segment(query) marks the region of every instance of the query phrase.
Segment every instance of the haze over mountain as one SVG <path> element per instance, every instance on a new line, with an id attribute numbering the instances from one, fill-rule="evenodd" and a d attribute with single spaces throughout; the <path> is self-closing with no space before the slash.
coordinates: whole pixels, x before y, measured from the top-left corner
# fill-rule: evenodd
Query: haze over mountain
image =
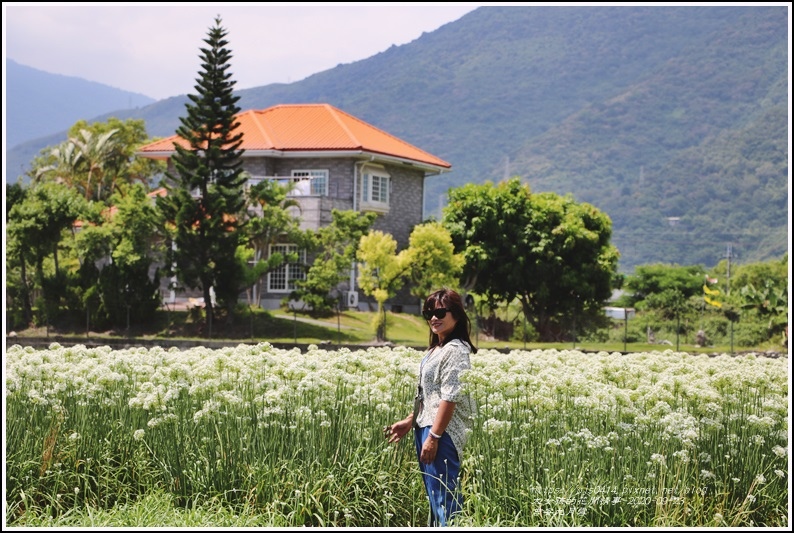
<path id="1" fill-rule="evenodd" d="M 154 103 L 156 100 L 147 96 L 123 90 L 80 78 L 49 73 L 20 64 L 11 59 L 6 59 L 6 97 L 8 105 L 6 111 L 7 115 L 6 146 L 10 148 L 23 142 L 35 139 L 68 129 L 78 120 L 92 118 L 98 115 L 118 110 L 140 107 Z"/>
<path id="2" fill-rule="evenodd" d="M 240 91 L 242 109 L 263 108 L 284 103 L 327 102 L 452 163 L 453 172 L 428 179 L 424 210 L 437 218 L 449 187 L 520 175 L 534 191 L 553 191 L 592 204 L 613 218 L 613 241 L 621 252 L 621 270 L 628 272 L 636 265 L 657 262 L 714 266 L 730 252 L 733 261 L 745 262 L 779 258 L 788 250 L 788 12 L 786 7 L 716 6 L 612 7 L 604 6 L 483 7 L 406 45 L 397 46 L 364 60 L 338 66 L 291 84 L 276 84 Z M 111 113 L 118 118 L 143 118 L 152 137 L 174 134 L 187 97 L 174 97 L 140 108 Z M 27 164 L 40 148 L 63 141 L 62 133 L 20 145 L 9 152 L 9 170 Z M 86 118 L 106 121 L 108 113 Z"/>

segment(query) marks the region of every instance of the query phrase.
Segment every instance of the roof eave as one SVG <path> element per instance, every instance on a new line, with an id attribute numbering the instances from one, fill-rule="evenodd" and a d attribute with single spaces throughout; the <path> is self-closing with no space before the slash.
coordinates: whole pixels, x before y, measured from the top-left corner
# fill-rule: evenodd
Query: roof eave
<path id="1" fill-rule="evenodd" d="M 162 160 L 166 160 L 171 158 L 176 151 L 171 150 L 166 151 L 152 151 L 136 152 L 135 154 L 136 156 L 145 157 L 151 159 Z"/>
<path id="2" fill-rule="evenodd" d="M 364 150 L 308 150 L 302 151 L 290 150 L 286 151 L 280 150 L 254 150 L 248 149 L 244 152 L 243 157 L 289 157 L 312 158 L 341 157 L 350 157 L 373 161 L 380 161 L 406 165 L 428 172 L 441 174 L 439 173 L 450 172 L 450 167 L 443 166 L 411 159 Z"/>
<path id="3" fill-rule="evenodd" d="M 411 159 L 369 152 L 364 152 L 365 155 L 370 155 L 375 160 L 400 164 L 413 167 L 428 173 L 440 174 L 444 172 L 449 172 L 451 168 Z"/>

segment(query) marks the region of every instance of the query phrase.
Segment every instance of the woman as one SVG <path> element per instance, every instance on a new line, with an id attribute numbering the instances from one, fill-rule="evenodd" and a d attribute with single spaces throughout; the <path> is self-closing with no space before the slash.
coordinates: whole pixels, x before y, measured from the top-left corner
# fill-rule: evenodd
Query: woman
<path id="1" fill-rule="evenodd" d="M 430 505 L 429 526 L 445 526 L 462 509 L 462 496 L 458 489 L 461 455 L 471 429 L 475 406 L 469 394 L 462 392 L 461 373 L 471 368 L 469 355 L 477 351 L 470 339 L 470 323 L 459 294 L 451 289 L 441 289 L 430 295 L 425 301 L 422 314 L 428 322 L 430 330 L 429 348 L 420 364 L 418 389 L 413 413 L 404 419 L 384 428 L 384 433 L 390 443 L 399 441 L 413 427 L 418 460 Z"/>

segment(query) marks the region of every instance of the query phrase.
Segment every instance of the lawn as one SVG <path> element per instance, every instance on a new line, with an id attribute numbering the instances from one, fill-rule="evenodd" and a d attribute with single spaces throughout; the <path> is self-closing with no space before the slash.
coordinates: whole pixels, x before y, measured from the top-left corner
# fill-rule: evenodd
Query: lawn
<path id="1" fill-rule="evenodd" d="M 241 307 L 231 322 L 222 317 L 216 318 L 210 338 L 203 319 L 187 311 L 158 310 L 153 321 L 147 327 L 135 326 L 106 330 L 86 329 L 86 324 L 78 319 L 66 319 L 48 328 L 38 327 L 15 331 L 14 335 L 24 343 L 24 338 L 48 338 L 66 342 L 136 339 L 150 343 L 160 340 L 189 340 L 236 341 L 248 343 L 266 341 L 274 344 L 325 345 L 349 345 L 368 346 L 377 344 L 373 326 L 374 312 L 349 310 L 324 316 L 312 316 L 307 313 L 282 310 L 270 311 Z M 526 342 L 515 340 L 499 340 L 483 336 L 474 328 L 470 334 L 476 347 L 502 350 L 519 349 L 574 349 L 586 351 L 636 352 L 671 349 L 693 353 L 715 354 L 720 353 L 781 352 L 781 346 L 733 347 L 728 345 L 696 346 L 682 338 L 678 344 L 662 344 L 578 341 L 553 343 Z M 389 312 L 387 319 L 387 343 L 420 348 L 428 344 L 429 336 L 426 322 L 418 315 Z"/>

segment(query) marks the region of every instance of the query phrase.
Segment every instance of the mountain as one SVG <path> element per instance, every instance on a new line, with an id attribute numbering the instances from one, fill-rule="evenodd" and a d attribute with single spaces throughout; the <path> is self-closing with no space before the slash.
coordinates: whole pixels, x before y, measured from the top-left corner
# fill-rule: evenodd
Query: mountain
<path id="1" fill-rule="evenodd" d="M 34 140 L 70 128 L 77 120 L 86 119 L 117 110 L 146 106 L 157 101 L 147 96 L 122 90 L 98 83 L 79 78 L 49 73 L 20 64 L 10 59 L 6 59 L 6 102 L 13 104 L 6 107 L 6 146 L 10 148 L 26 141 Z"/>
<path id="2" fill-rule="evenodd" d="M 593 205 L 613 218 L 613 241 L 621 252 L 620 270 L 628 273 L 636 265 L 657 262 L 713 266 L 729 253 L 736 262 L 776 259 L 788 251 L 788 8 L 784 6 L 550 6 L 482 7 L 408 44 L 391 48 L 367 59 L 329 69 L 292 84 L 274 84 L 238 92 L 242 109 L 263 108 L 282 103 L 327 102 L 451 162 L 453 172 L 428 179 L 425 212 L 436 217 L 450 187 L 519 175 L 536 191 L 553 191 Z M 119 118 L 144 118 L 151 136 L 171 136 L 178 125 L 187 97 L 173 97 L 142 108 L 114 113 Z M 27 144 L 28 152 L 45 145 L 40 142 Z"/>

